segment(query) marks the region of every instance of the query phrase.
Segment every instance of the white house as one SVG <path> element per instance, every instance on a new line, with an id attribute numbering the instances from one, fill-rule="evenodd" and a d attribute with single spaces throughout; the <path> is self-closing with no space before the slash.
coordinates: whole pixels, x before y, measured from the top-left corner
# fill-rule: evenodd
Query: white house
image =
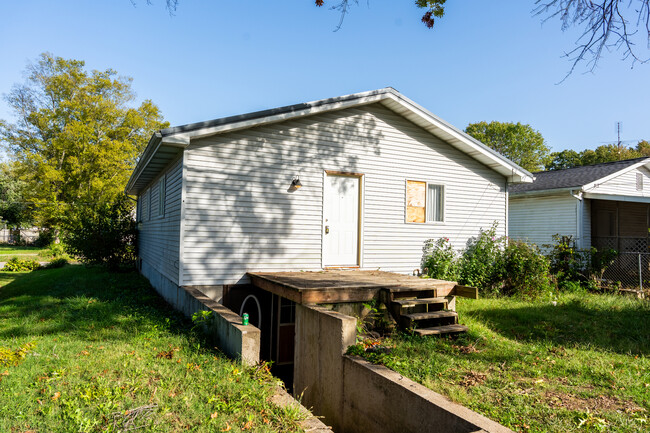
<path id="1" fill-rule="evenodd" d="M 531 174 L 394 90 L 388 88 L 165 129 L 154 133 L 129 181 L 126 193 L 137 196 L 141 271 L 156 288 L 194 286 L 219 298 L 220 287 L 247 282 L 246 271 L 319 270 L 329 267 L 344 267 L 412 273 L 420 264 L 423 243 L 428 238 L 449 237 L 455 246 L 462 249 L 468 238 L 497 221 L 502 235 L 507 234 L 508 184 L 533 181 Z"/>
<path id="2" fill-rule="evenodd" d="M 535 182 L 527 184 L 512 185 L 509 190 L 510 199 L 509 232 L 511 238 L 529 241 L 540 246 L 551 244 L 553 234 L 572 235 L 580 248 L 612 248 L 620 252 L 648 252 L 648 233 L 650 217 L 650 158 L 641 158 L 559 170 L 535 173 Z"/>

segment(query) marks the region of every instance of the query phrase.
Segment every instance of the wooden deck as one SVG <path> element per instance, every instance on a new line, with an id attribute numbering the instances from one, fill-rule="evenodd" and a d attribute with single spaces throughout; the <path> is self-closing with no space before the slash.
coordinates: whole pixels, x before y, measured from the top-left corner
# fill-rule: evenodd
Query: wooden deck
<path id="1" fill-rule="evenodd" d="M 405 292 L 431 290 L 433 297 L 447 296 L 458 287 L 456 283 L 442 280 L 426 279 L 400 274 L 382 271 L 340 270 L 328 270 L 317 272 L 248 272 L 252 285 L 301 304 L 322 303 L 357 302 L 365 302 L 375 298 L 381 289 L 388 289 L 392 292 Z"/>

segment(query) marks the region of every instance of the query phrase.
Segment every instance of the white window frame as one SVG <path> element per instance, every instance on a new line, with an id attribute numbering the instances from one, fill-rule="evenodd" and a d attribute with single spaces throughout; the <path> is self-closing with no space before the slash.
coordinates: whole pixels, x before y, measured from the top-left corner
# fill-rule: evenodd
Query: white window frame
<path id="1" fill-rule="evenodd" d="M 404 220 L 406 224 L 425 225 L 427 224 L 432 225 L 438 225 L 446 223 L 446 184 L 441 182 L 421 180 L 412 178 L 408 179 L 405 179 L 404 186 L 405 184 L 404 195 Z M 420 182 L 425 183 L 425 222 L 413 222 L 407 221 L 407 205 L 408 183 L 409 181 L 414 182 Z M 428 192 L 430 185 L 440 186 L 442 195 L 442 219 L 438 221 L 431 220 L 427 220 L 429 205 Z"/>

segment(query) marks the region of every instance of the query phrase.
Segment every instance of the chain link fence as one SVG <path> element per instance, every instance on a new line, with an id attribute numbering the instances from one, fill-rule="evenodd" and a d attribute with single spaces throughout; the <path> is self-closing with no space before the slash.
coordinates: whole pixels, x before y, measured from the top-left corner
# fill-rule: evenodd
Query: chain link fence
<path id="1" fill-rule="evenodd" d="M 639 297 L 645 297 L 645 294 L 650 294 L 650 253 L 632 252 L 620 252 L 611 264 L 604 271 L 601 281 L 601 285 L 605 288 L 636 292 Z"/>

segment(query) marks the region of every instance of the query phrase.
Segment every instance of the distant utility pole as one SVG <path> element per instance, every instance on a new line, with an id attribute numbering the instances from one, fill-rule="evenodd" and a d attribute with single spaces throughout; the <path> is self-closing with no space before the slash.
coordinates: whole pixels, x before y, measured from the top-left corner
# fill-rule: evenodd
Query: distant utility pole
<path id="1" fill-rule="evenodd" d="M 622 123 L 623 122 L 620 121 L 616 122 L 617 138 L 617 145 L 619 160 L 623 159 L 622 158 L 622 151 L 621 132 Z"/>

